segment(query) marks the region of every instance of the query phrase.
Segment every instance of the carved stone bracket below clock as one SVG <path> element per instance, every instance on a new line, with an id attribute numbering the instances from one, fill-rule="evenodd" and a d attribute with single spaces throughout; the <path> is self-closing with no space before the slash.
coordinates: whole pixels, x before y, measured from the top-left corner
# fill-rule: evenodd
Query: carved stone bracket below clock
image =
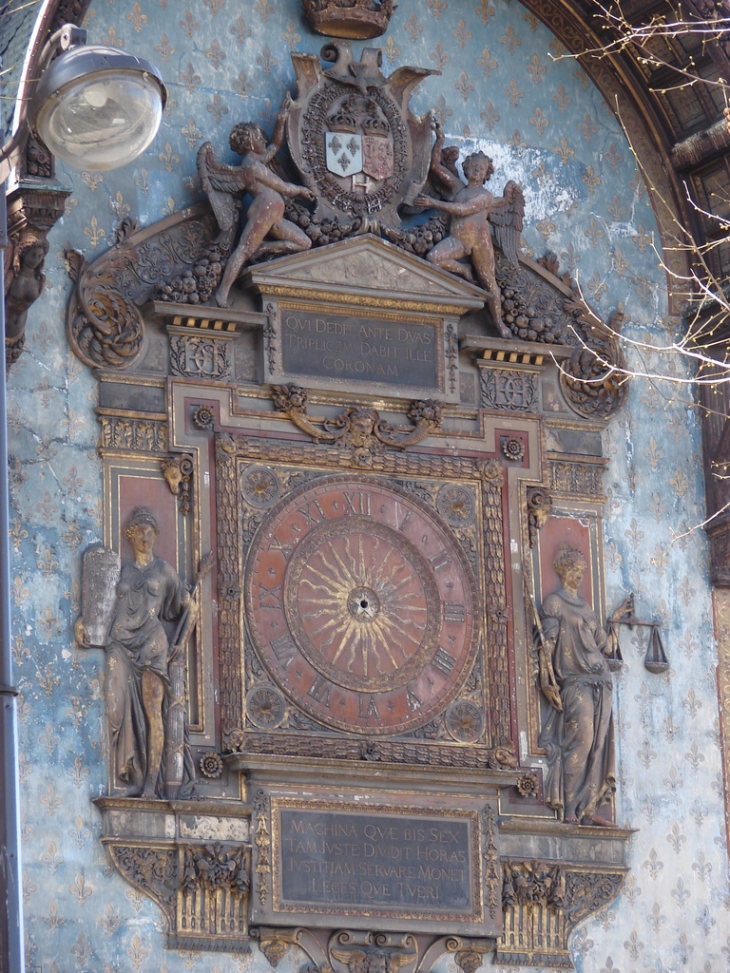
<path id="1" fill-rule="evenodd" d="M 494 951 L 496 940 L 489 938 L 470 938 L 459 936 L 449 936 L 436 938 L 417 935 L 343 929 L 332 932 L 299 928 L 253 927 L 251 932 L 254 937 L 258 936 L 261 949 L 272 967 L 276 968 L 286 954 L 293 948 L 301 949 L 312 962 L 301 968 L 309 973 L 429 973 L 443 956 L 452 956 L 461 973 L 473 973 L 485 963 L 487 955 Z"/>
<path id="2" fill-rule="evenodd" d="M 240 803 L 196 801 L 194 806 L 187 802 L 152 801 L 123 798 L 98 798 L 95 802 L 102 812 L 104 845 L 115 868 L 135 889 L 154 900 L 161 908 L 168 922 L 167 948 L 246 951 L 249 937 L 248 920 L 251 859 L 250 830 L 250 808 Z"/>

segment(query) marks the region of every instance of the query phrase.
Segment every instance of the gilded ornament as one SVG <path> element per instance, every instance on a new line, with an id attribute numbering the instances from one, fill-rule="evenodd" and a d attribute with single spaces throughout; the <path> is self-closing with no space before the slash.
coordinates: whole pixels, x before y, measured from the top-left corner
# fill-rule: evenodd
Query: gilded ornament
<path id="1" fill-rule="evenodd" d="M 277 409 L 285 414 L 301 429 L 317 441 L 352 448 L 355 455 L 360 462 L 366 462 L 372 454 L 381 452 L 383 446 L 404 449 L 419 442 L 439 428 L 443 419 L 441 404 L 432 399 L 412 401 L 407 414 L 413 425 L 409 427 L 395 426 L 380 418 L 378 410 L 356 406 L 350 406 L 336 418 L 319 420 L 320 427 L 308 416 L 307 407 L 308 391 L 292 383 L 272 386 L 272 398 Z"/>
<path id="2" fill-rule="evenodd" d="M 520 796 L 524 798 L 533 798 L 537 796 L 538 792 L 538 779 L 533 773 L 525 773 L 518 778 L 516 786 Z"/>
<path id="3" fill-rule="evenodd" d="M 280 693 L 270 686 L 258 686 L 250 690 L 246 697 L 246 709 L 249 717 L 256 726 L 263 729 L 272 729 L 280 725 L 286 713 L 286 705 Z"/>
<path id="4" fill-rule="evenodd" d="M 256 465 L 245 468 L 241 473 L 241 489 L 244 499 L 253 506 L 259 508 L 267 508 L 277 501 L 280 491 L 280 484 L 275 474 L 265 467 Z"/>
<path id="5" fill-rule="evenodd" d="M 460 700 L 453 703 L 446 712 L 446 727 L 454 739 L 462 743 L 472 743 L 479 739 L 484 730 L 484 719 L 479 708 L 472 703 L 464 700 Z"/>
<path id="6" fill-rule="evenodd" d="M 221 776 L 223 769 L 223 761 L 219 754 L 215 753 L 208 753 L 202 755 L 199 760 L 199 766 L 201 773 L 205 778 L 212 779 L 216 779 Z"/>
<path id="7" fill-rule="evenodd" d="M 437 496 L 437 508 L 442 517 L 450 524 L 457 527 L 464 526 L 473 520 L 475 512 L 475 500 L 473 495 L 467 488 L 454 484 L 446 484 L 441 487 Z"/>
<path id="8" fill-rule="evenodd" d="M 531 548 L 536 544 L 538 532 L 546 523 L 552 507 L 552 498 L 543 488 L 528 488 L 527 495 L 528 527 L 529 544 Z"/>
<path id="9" fill-rule="evenodd" d="M 514 462 L 518 462 L 524 459 L 525 453 L 525 444 L 523 439 L 518 437 L 504 437 L 501 446 L 503 454 L 507 460 Z"/>
<path id="10" fill-rule="evenodd" d="M 210 406 L 200 405 L 194 408 L 192 416 L 193 423 L 197 428 L 202 430 L 213 428 L 215 420 L 215 412 Z"/>

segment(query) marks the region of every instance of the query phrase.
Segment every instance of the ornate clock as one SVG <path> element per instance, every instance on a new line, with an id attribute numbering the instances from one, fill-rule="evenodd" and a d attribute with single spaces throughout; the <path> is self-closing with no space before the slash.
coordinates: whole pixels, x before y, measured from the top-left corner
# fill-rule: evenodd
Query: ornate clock
<path id="1" fill-rule="evenodd" d="M 398 733 L 415 729 L 445 709 L 461 688 L 473 664 L 478 639 L 477 596 L 472 571 L 457 540 L 436 513 L 399 488 L 354 476 L 326 477 L 300 488 L 278 505 L 260 527 L 250 549 L 246 571 L 246 613 L 250 636 L 271 677 L 294 703 L 313 718 L 330 727 L 368 735 Z"/>

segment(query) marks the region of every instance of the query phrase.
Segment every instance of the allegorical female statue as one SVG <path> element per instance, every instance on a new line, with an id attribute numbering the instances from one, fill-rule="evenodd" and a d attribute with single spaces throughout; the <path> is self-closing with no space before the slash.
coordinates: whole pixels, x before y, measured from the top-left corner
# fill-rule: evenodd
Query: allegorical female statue
<path id="1" fill-rule="evenodd" d="M 587 565 L 581 551 L 566 546 L 560 549 L 554 561 L 554 569 L 561 582 L 560 588 L 545 598 L 541 609 L 539 666 L 540 687 L 547 702 L 539 743 L 547 752 L 546 804 L 561 812 L 566 823 L 611 826 L 611 822 L 597 813 L 597 808 L 609 801 L 615 788 L 614 747 L 614 729 L 612 711 L 612 676 L 606 652 L 609 638 L 592 608 L 578 593 Z M 613 614 L 614 620 L 630 612 L 629 598 Z"/>
<path id="2" fill-rule="evenodd" d="M 115 784 L 125 788 L 126 796 L 163 797 L 159 784 L 165 740 L 166 713 L 169 695 L 168 666 L 176 645 L 171 646 L 162 622 L 181 620 L 189 611 L 190 593 L 172 566 L 152 553 L 160 531 L 155 517 L 148 508 L 140 507 L 133 511 L 125 531 L 134 552 L 134 560 L 123 565 L 117 587 L 117 599 L 106 642 L 108 664 L 107 697 L 111 752 Z M 90 644 L 82 618 L 76 624 L 76 637 L 82 645 Z"/>

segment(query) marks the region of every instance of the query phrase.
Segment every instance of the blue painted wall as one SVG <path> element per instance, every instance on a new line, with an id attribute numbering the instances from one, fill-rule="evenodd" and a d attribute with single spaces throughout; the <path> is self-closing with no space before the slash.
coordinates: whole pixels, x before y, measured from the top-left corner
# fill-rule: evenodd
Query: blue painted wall
<path id="1" fill-rule="evenodd" d="M 280 101 L 293 82 L 289 51 L 318 51 L 324 39 L 308 34 L 297 0 L 96 0 L 86 17 L 91 40 L 121 46 L 159 64 L 171 94 L 161 131 L 146 155 L 127 170 L 102 174 L 57 170 L 73 191 L 65 217 L 51 234 L 47 292 L 30 312 L 26 349 L 10 376 L 14 644 L 19 686 L 28 969 L 52 973 L 94 973 L 268 970 L 268 963 L 255 947 L 244 956 L 166 952 L 160 911 L 111 872 L 99 840 L 99 818 L 90 801 L 106 788 L 103 654 L 76 649 L 71 628 L 79 612 L 80 553 L 101 535 L 101 485 L 94 377 L 70 354 L 65 337 L 65 310 L 71 286 L 62 253 L 68 243 L 92 261 L 112 243 L 119 219 L 130 215 L 145 225 L 198 200 L 194 153 L 209 137 L 228 160 L 227 132 L 239 120 L 254 119 L 270 128 Z M 619 822 L 639 829 L 631 845 L 632 871 L 627 889 L 609 909 L 581 929 L 575 943 L 576 966 L 586 973 L 645 973 L 680 969 L 716 973 L 727 968 L 728 886 L 711 608 L 703 534 L 683 532 L 702 520 L 699 430 L 686 387 L 634 380 L 627 407 L 606 431 L 606 565 L 609 605 L 634 589 L 640 609 L 661 617 L 672 667 L 662 678 L 649 675 L 642 666 L 643 648 L 627 646 L 627 665 L 617 680 L 616 712 L 619 730 Z M 452 143 L 485 149 L 496 160 L 495 189 L 511 178 L 523 184 L 526 198 L 525 247 L 537 257 L 552 248 L 604 317 L 622 301 L 630 320 L 627 336 L 658 348 L 668 341 L 666 279 L 650 243 L 657 224 L 629 147 L 611 110 L 581 68 L 516 0 L 402 0 L 384 40 L 386 74 L 402 64 L 439 67 L 443 77 L 426 79 L 412 101 L 418 111 L 436 110 Z M 627 351 L 632 361 L 667 370 L 660 352 L 645 347 Z M 290 953 L 278 969 L 297 970 L 303 958 Z M 687 377 L 683 361 L 670 363 L 678 377 Z"/>

